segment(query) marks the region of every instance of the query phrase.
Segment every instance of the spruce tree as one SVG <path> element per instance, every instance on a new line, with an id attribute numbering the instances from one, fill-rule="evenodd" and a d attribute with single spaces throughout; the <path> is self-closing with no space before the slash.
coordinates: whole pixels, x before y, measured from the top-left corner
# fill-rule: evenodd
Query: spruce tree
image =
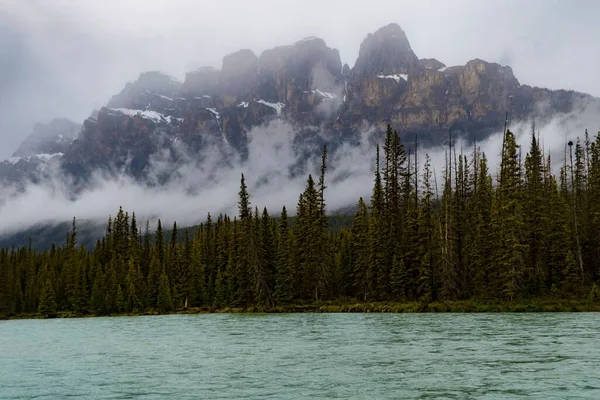
<path id="1" fill-rule="evenodd" d="M 135 259 L 130 258 L 128 271 L 126 279 L 126 304 L 125 311 L 130 312 L 138 312 L 144 309 L 143 277 Z"/>
<path id="2" fill-rule="evenodd" d="M 49 318 L 55 317 L 57 312 L 57 305 L 55 296 L 55 292 L 51 282 L 48 278 L 45 283 L 44 288 L 40 297 L 39 312 L 42 316 Z"/>
<path id="3" fill-rule="evenodd" d="M 156 306 L 158 297 L 160 281 L 161 266 L 160 263 L 158 250 L 154 248 L 151 253 L 151 258 L 149 271 L 147 280 L 148 302 L 147 300 L 148 305 L 152 307 Z"/>
<path id="4" fill-rule="evenodd" d="M 423 194 L 419 211 L 417 224 L 418 226 L 418 246 L 417 250 L 418 264 L 418 282 L 417 291 L 419 300 L 428 302 L 437 300 L 436 265 L 436 249 L 434 245 L 434 230 L 432 204 L 432 196 L 430 162 L 429 156 L 426 156 L 426 160 L 424 165 L 423 184 Z"/>
<path id="5" fill-rule="evenodd" d="M 170 289 L 169 280 L 165 272 L 163 271 L 160 276 L 159 285 L 159 290 L 157 298 L 157 309 L 163 312 L 168 312 L 172 311 L 174 307 Z"/>
<path id="6" fill-rule="evenodd" d="M 563 296 L 568 297 L 577 297 L 581 296 L 581 277 L 579 269 L 573 253 L 569 251 L 566 258 L 564 263 L 563 276 L 563 282 L 562 286 Z"/>
<path id="7" fill-rule="evenodd" d="M 278 238 L 278 244 L 276 256 L 276 279 L 274 297 L 277 302 L 285 303 L 292 301 L 293 293 L 294 271 L 290 270 L 293 266 L 290 255 L 292 242 L 291 244 L 288 222 L 287 211 L 285 206 L 283 206 L 279 221 Z"/>
<path id="8" fill-rule="evenodd" d="M 487 157 L 483 154 L 478 160 L 477 179 L 474 184 L 474 193 L 468 204 L 470 218 L 471 238 L 472 242 L 469 248 L 468 256 L 469 268 L 473 272 L 472 279 L 473 292 L 475 296 L 481 298 L 495 295 L 494 275 L 495 271 L 493 267 L 493 231 L 491 227 L 493 192 L 492 179 L 488 172 Z M 450 279 L 445 274 L 442 278 L 442 287 L 448 287 Z M 452 285 L 446 293 L 455 293 L 451 290 L 456 287 Z M 443 297 L 451 299 L 452 295 Z"/>
<path id="9" fill-rule="evenodd" d="M 117 287 L 116 297 L 115 304 L 115 311 L 121 313 L 127 311 L 127 301 L 125 297 L 125 294 L 120 284 Z"/>
<path id="10" fill-rule="evenodd" d="M 90 306 L 92 312 L 101 315 L 107 313 L 106 302 L 106 278 L 104 273 L 100 267 L 95 277 L 91 293 Z"/>
<path id="11" fill-rule="evenodd" d="M 181 307 L 185 309 L 189 306 L 189 301 L 194 295 L 193 291 L 194 287 L 192 265 L 193 261 L 192 248 L 192 242 L 189 237 L 188 230 L 185 230 L 183 248 L 181 253 L 181 257 L 177 262 L 173 264 L 172 277 L 173 275 L 173 297 L 177 308 Z M 172 249 L 171 252 L 175 253 L 177 249 Z"/>
<path id="12" fill-rule="evenodd" d="M 511 300 L 521 295 L 523 289 L 525 269 L 525 252 L 527 248 L 522 237 L 524 228 L 521 191 L 521 175 L 518 154 L 518 147 L 513 132 L 506 130 L 499 182 L 493 210 L 493 228 L 497 238 L 496 255 L 496 269 L 494 273 L 496 282 L 499 286 L 504 297 Z"/>
<path id="13" fill-rule="evenodd" d="M 390 265 L 388 265 L 386 254 L 386 239 L 388 235 L 387 224 L 384 205 L 384 195 L 379 166 L 379 146 L 377 146 L 375 175 L 373 191 L 371 199 L 371 215 L 369 219 L 370 225 L 370 230 L 369 235 L 370 239 L 371 261 L 368 267 L 366 278 L 370 287 L 368 291 L 372 294 L 373 299 L 383 299 L 387 298 L 389 293 Z"/>
<path id="14" fill-rule="evenodd" d="M 535 123 L 533 123 L 531 130 L 531 139 L 530 150 L 525 159 L 525 174 L 526 178 L 524 190 L 523 204 L 525 236 L 525 244 L 527 245 L 526 260 L 526 265 L 524 273 L 524 284 L 529 293 L 534 296 L 541 294 L 544 284 L 543 261 L 544 243 L 547 224 L 545 220 L 547 213 L 546 207 L 547 201 L 544 195 L 543 178 L 543 161 L 542 154 L 537 141 L 535 129 Z"/>
<path id="15" fill-rule="evenodd" d="M 155 235 L 155 248 L 157 249 L 157 253 L 159 264 L 161 268 L 165 265 L 165 252 L 164 239 L 161 221 L 162 220 L 158 219 L 156 232 Z"/>
<path id="16" fill-rule="evenodd" d="M 353 218 L 351 231 L 352 251 L 352 256 L 351 260 L 352 266 L 352 278 L 355 290 L 355 296 L 363 301 L 370 299 L 371 294 L 368 290 L 372 289 L 368 279 L 372 261 L 371 254 L 371 250 L 369 236 L 369 217 L 366 205 L 362 198 L 360 198 L 357 207 L 358 208 Z"/>

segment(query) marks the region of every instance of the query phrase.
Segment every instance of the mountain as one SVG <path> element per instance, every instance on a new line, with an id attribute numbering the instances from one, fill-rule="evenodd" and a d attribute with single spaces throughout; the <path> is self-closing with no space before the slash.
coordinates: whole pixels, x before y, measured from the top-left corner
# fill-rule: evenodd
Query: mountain
<path id="1" fill-rule="evenodd" d="M 37 181 L 50 166 L 58 165 L 61 158 L 70 148 L 81 129 L 81 125 L 67 119 L 62 118 L 53 120 L 47 124 L 36 124 L 31 134 L 23 141 L 19 147 L 8 160 L 0 162 L 0 186 L 11 184 L 18 184 L 27 181 Z"/>
<path id="2" fill-rule="evenodd" d="M 84 121 L 76 139 L 72 140 L 76 124 L 54 121 L 46 126 L 38 125 L 12 158 L 0 164 L 0 180 L 5 183 L 36 176 L 50 160 L 58 162 L 63 171 L 84 184 L 96 170 L 128 174 L 141 181 L 149 180 L 151 161 L 157 154 L 174 164 L 190 157 L 201 160 L 204 149 L 211 145 L 225 156 L 233 152 L 243 156 L 247 152 L 248 134 L 252 129 L 277 118 L 285 119 L 296 128 L 298 143 L 320 144 L 328 141 L 332 146 L 355 138 L 369 127 L 381 132 L 389 122 L 405 138 L 413 139 L 416 133 L 420 142 L 429 145 L 441 144 L 451 130 L 453 135 L 481 139 L 493 132 L 501 130 L 508 112 L 512 121 L 530 118 L 545 119 L 591 104 L 598 107 L 598 99 L 572 91 L 544 89 L 521 84 L 510 67 L 475 59 L 458 66 L 447 66 L 436 59 L 419 59 L 412 49 L 405 33 L 398 24 L 389 24 L 363 39 L 355 66 L 342 65 L 338 50 L 328 47 L 322 39 L 310 37 L 291 45 L 276 47 L 257 55 L 250 50 L 243 50 L 224 56 L 221 70 L 206 67 L 187 73 L 183 83 L 159 72 L 143 72 L 135 82 L 129 83 L 104 106 Z M 172 178 L 167 171 L 156 184 Z"/>

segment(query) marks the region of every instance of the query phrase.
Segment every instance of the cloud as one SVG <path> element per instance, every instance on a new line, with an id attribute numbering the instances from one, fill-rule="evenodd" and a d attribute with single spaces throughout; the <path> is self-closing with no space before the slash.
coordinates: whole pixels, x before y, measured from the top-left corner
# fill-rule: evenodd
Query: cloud
<path id="1" fill-rule="evenodd" d="M 220 213 L 237 214 L 237 198 L 241 174 L 244 173 L 250 191 L 252 206 L 266 207 L 276 215 L 284 204 L 294 214 L 299 194 L 303 191 L 309 173 L 319 174 L 320 156 L 305 158 L 303 148 L 298 148 L 294 140 L 298 134 L 293 126 L 282 120 L 276 120 L 249 131 L 248 158 L 243 161 L 235 154 L 228 163 L 219 162 L 222 152 L 216 146 L 205 149 L 202 161 L 198 163 L 193 157 L 187 155 L 185 148 L 177 148 L 178 163 L 169 162 L 170 154 L 162 152 L 153 155 L 149 175 L 154 178 L 166 172 L 174 179 L 164 186 L 151 186 L 135 181 L 123 174 L 106 175 L 96 171 L 86 190 L 73 197 L 69 181 L 57 172 L 42 184 L 29 184 L 23 192 L 14 192 L 4 197 L 4 204 L 0 204 L 0 233 L 8 233 L 41 224 L 68 221 L 74 216 L 79 219 L 89 219 L 103 222 L 121 206 L 130 211 L 135 211 L 139 220 L 161 218 L 167 225 L 176 220 L 182 225 L 190 225 L 204 220 L 209 212 L 214 215 Z M 358 146 L 344 145 L 333 153 L 329 166 L 327 198 L 329 209 L 334 210 L 354 204 L 360 195 L 368 195 L 372 180 L 373 148 L 368 139 L 370 131 L 362 136 Z"/>
<path id="2" fill-rule="evenodd" d="M 223 55 L 248 47 L 257 53 L 277 45 L 289 44 L 307 36 L 321 36 L 330 47 L 339 48 L 343 62 L 353 65 L 361 42 L 367 34 L 391 22 L 398 22 L 407 33 L 413 49 L 419 57 L 434 57 L 449 65 L 462 64 L 476 57 L 503 63 L 510 61 L 517 77 L 523 83 L 554 88 L 574 89 L 600 96 L 600 87 L 595 68 L 600 62 L 600 51 L 596 43 L 600 28 L 595 19 L 600 12 L 600 3 L 592 0 L 576 0 L 569 2 L 554 0 L 507 0 L 502 2 L 415 0 L 396 1 L 374 0 L 367 2 L 333 0 L 325 2 L 314 0 L 291 1 L 259 0 L 253 2 L 176 0 L 86 0 L 5 0 L 0 3 L 0 145 L 0 159 L 8 158 L 36 122 L 47 122 L 56 117 L 67 117 L 80 122 L 144 70 L 160 70 L 182 79 L 186 71 L 204 65 L 220 67 Z"/>
<path id="3" fill-rule="evenodd" d="M 303 190 L 309 173 L 316 179 L 320 168 L 319 141 L 298 143 L 297 128 L 283 120 L 277 119 L 249 131 L 248 157 L 244 160 L 234 153 L 226 163 L 222 161 L 222 149 L 217 142 L 205 149 L 200 163 L 182 146 L 176 147 L 178 161 L 174 164 L 170 152 L 160 151 L 152 156 L 149 174 L 156 181 L 158 176 L 167 173 L 173 179 L 164 186 L 149 185 L 133 180 L 125 174 L 106 175 L 96 171 L 87 189 L 73 197 L 70 184 L 62 174 L 50 172 L 51 178 L 40 184 L 29 184 L 23 192 L 5 193 L 0 200 L 0 235 L 42 224 L 68 221 L 72 218 L 94 220 L 102 223 L 121 206 L 130 212 L 135 211 L 139 220 L 161 218 L 166 225 L 176 220 L 180 226 L 188 226 L 203 221 L 209 212 L 214 216 L 223 213 L 237 215 L 237 197 L 241 173 L 245 175 L 253 206 L 266 207 L 273 214 L 278 214 L 284 204 L 291 215 L 295 214 L 298 197 Z M 359 197 L 370 199 L 374 177 L 375 143 L 381 138 L 373 128 L 362 133 L 352 145 L 348 140 L 329 152 L 328 163 L 326 199 L 328 210 L 332 212 L 354 206 Z M 551 154 L 555 170 L 563 164 L 565 142 L 583 136 L 585 126 L 596 120 L 599 111 L 597 103 L 579 104 L 575 113 L 559 115 L 537 126 L 545 154 Z M 499 166 L 502 132 L 497 132 L 476 145 L 487 155 L 490 172 L 495 177 Z M 422 169 L 425 151 L 431 156 L 431 165 L 438 177 L 437 184 L 442 184 L 446 147 L 420 150 L 419 158 Z M 522 147 L 523 158 L 528 150 L 531 121 L 515 121 L 510 126 Z M 473 143 L 458 141 L 455 148 L 471 157 Z M 314 156 L 306 158 L 306 145 Z"/>

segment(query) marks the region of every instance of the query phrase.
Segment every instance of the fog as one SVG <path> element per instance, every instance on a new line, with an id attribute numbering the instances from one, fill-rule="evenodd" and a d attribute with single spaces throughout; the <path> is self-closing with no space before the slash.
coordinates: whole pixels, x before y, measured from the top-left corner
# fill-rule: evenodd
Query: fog
<path id="1" fill-rule="evenodd" d="M 176 220 L 181 227 L 203 222 L 209 212 L 214 216 L 220 213 L 236 214 L 241 173 L 245 175 L 253 206 L 267 207 L 271 214 L 278 214 L 282 206 L 286 206 L 289 214 L 294 215 L 299 195 L 303 190 L 310 172 L 317 181 L 321 161 L 318 154 L 304 161 L 292 139 L 296 134 L 294 126 L 278 119 L 249 131 L 248 158 L 243 161 L 235 155 L 227 165 L 218 162 L 221 154 L 217 148 L 204 150 L 206 156 L 199 165 L 192 156 L 187 157 L 185 148 L 178 149 L 180 161 L 176 168 L 178 178 L 159 188 L 136 182 L 124 175 L 107 177 L 96 173 L 90 187 L 73 200 L 66 177 L 58 173 L 42 184 L 29 184 L 25 191 L 4 194 L 4 204 L 0 205 L 0 234 L 10 233 L 37 225 L 68 221 L 72 218 L 97 220 L 103 222 L 121 206 L 130 212 L 135 211 L 139 220 L 152 220 L 155 224 L 157 217 L 169 225 Z M 333 212 L 354 206 L 361 196 L 368 202 L 371 195 L 374 180 L 376 144 L 381 144 L 381 137 L 376 135 L 373 128 L 362 133 L 358 144 L 345 143 L 329 154 L 326 178 L 326 202 L 328 211 Z M 564 163 L 565 142 L 584 136 L 585 127 L 598 122 L 598 105 L 590 106 L 581 104 L 574 113 L 558 115 L 548 122 L 537 125 L 536 131 L 540 138 L 544 153 L 552 156 L 554 172 Z M 487 156 L 490 173 L 494 176 L 498 173 L 503 132 L 497 132 L 485 140 L 475 144 Z M 437 176 L 437 182 L 441 189 L 446 148 L 419 149 L 418 157 L 421 177 L 425 153 L 431 157 L 431 167 Z M 509 128 L 515 133 L 524 157 L 529 148 L 532 121 L 511 121 Z M 153 154 L 149 176 L 157 176 L 174 165 L 165 162 L 168 154 Z M 471 160 L 474 143 L 459 138 L 456 142 L 456 153 L 464 152 Z M 291 174 L 292 169 L 300 163 L 305 174 Z M 414 143 L 405 143 L 406 151 L 414 154 Z"/>
<path id="2" fill-rule="evenodd" d="M 594 1 L 508 0 L 501 2 L 483 2 L 474 0 L 438 1 L 289 1 L 284 3 L 269 0 L 252 2 L 224 1 L 83 1 L 70 0 L 38 1 L 4 0 L 0 5 L 0 159 L 8 158 L 35 124 L 64 116 L 81 123 L 93 109 L 101 106 L 144 70 L 161 70 L 182 80 L 186 71 L 205 65 L 220 68 L 222 56 L 245 47 L 259 52 L 309 36 L 321 36 L 330 47 L 339 48 L 343 62 L 353 65 L 364 36 L 391 22 L 398 22 L 405 31 L 415 53 L 421 58 L 435 57 L 448 65 L 463 64 L 474 57 L 510 65 L 521 83 L 547 87 L 572 89 L 600 96 L 600 82 L 596 73 L 600 52 L 594 38 L 600 37 L 600 27 L 593 18 L 600 13 L 600 3 Z M 161 217 L 167 224 L 174 220 L 187 225 L 203 220 L 207 213 L 235 213 L 240 174 L 245 173 L 250 190 L 252 204 L 278 214 L 283 204 L 293 213 L 307 175 L 290 178 L 289 169 L 298 159 L 292 144 L 295 128 L 278 119 L 251 132 L 249 157 L 244 163 L 235 158 L 231 167 L 222 167 L 209 158 L 200 165 L 190 162 L 179 165 L 180 179 L 160 189 L 150 189 L 125 177 L 94 176 L 92 188 L 73 201 L 67 196 L 69 183 L 59 174 L 42 185 L 29 185 L 24 193 L 16 194 L 3 187 L 4 205 L 0 206 L 0 234 L 46 222 L 67 221 L 72 218 L 105 220 L 121 206 L 145 218 Z M 360 196 L 371 197 L 375 153 L 370 130 L 366 130 L 358 147 L 346 144 L 329 156 L 326 198 L 329 211 L 354 205 Z M 582 134 L 586 127 L 594 134 L 599 124 L 598 111 L 581 105 L 573 115 L 561 115 L 538 127 L 546 154 L 553 153 L 554 166 L 561 165 L 565 140 Z M 501 131 L 477 145 L 489 156 L 492 174 L 497 170 L 502 136 Z M 510 121 L 526 154 L 531 121 Z M 428 149 L 436 174 L 442 173 L 445 149 Z M 151 172 L 158 175 L 165 166 L 163 154 L 154 155 Z M 318 173 L 320 159 L 307 160 L 306 170 Z M 456 147 L 470 153 L 474 144 L 459 141 Z"/>

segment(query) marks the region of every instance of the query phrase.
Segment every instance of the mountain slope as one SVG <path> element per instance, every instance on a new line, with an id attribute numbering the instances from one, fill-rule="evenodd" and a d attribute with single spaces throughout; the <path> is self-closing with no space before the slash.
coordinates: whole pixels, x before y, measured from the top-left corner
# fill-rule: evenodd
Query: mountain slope
<path id="1" fill-rule="evenodd" d="M 442 143 L 450 130 L 456 136 L 480 139 L 502 128 L 507 111 L 512 121 L 528 118 L 546 119 L 559 113 L 568 113 L 590 104 L 598 107 L 598 100 L 588 95 L 564 90 L 554 91 L 522 85 L 514 75 L 510 67 L 475 59 L 462 66 L 446 66 L 436 59 L 419 59 L 412 49 L 404 31 L 396 24 L 390 24 L 367 36 L 361 44 L 359 55 L 353 68 L 342 64 L 337 50 L 328 47 L 321 38 L 307 38 L 292 45 L 275 47 L 257 55 L 250 50 L 242 50 L 225 56 L 220 70 L 208 67 L 189 72 L 182 83 L 159 72 L 145 72 L 134 82 L 128 84 L 102 108 L 84 122 L 77 139 L 54 154 L 64 153 L 60 162 L 64 172 L 84 183 L 98 170 L 116 174 L 126 173 L 138 180 L 157 184 L 172 179 L 167 170 L 158 181 L 150 172 L 153 157 L 158 154 L 166 164 L 202 158 L 204 148 L 218 149 L 225 157 L 232 152 L 244 156 L 247 150 L 248 134 L 252 129 L 276 118 L 283 118 L 297 128 L 297 142 L 311 145 L 329 142 L 333 145 L 351 140 L 369 127 L 382 131 L 389 122 L 403 137 L 412 139 L 417 133 L 420 143 L 434 145 Z M 16 174 L 10 160 L 0 165 L 0 179 L 6 182 L 20 179 L 32 174 Z"/>
<path id="2" fill-rule="evenodd" d="M 81 125 L 66 119 L 56 119 L 47 124 L 36 124 L 33 129 L 32 133 L 22 142 L 18 149 L 14 152 L 12 157 L 7 160 L 0 162 L 0 186 L 9 184 L 22 183 L 29 180 L 36 181 L 53 165 L 58 165 L 59 160 L 70 148 L 81 128 Z"/>

